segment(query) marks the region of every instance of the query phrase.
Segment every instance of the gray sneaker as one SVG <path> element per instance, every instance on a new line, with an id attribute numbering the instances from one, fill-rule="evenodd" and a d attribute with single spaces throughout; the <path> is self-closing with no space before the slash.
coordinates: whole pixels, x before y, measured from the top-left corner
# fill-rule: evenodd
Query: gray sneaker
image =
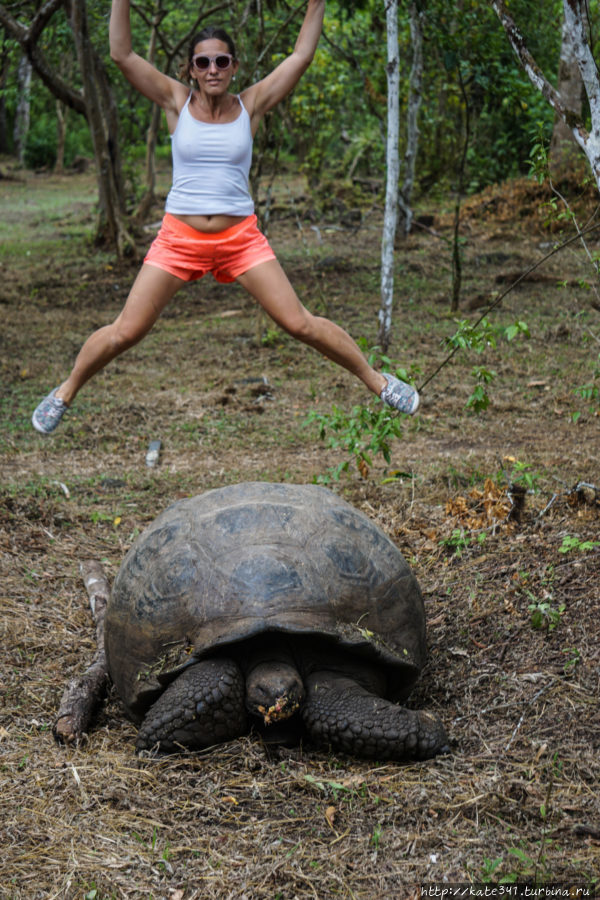
<path id="1" fill-rule="evenodd" d="M 380 394 L 380 398 L 387 404 L 403 413 L 411 415 L 415 413 L 418 409 L 420 404 L 420 399 L 418 391 L 411 385 L 388 373 L 382 373 L 388 382 Z"/>
<path id="2" fill-rule="evenodd" d="M 68 407 L 68 405 L 61 399 L 54 397 L 58 388 L 55 388 L 43 399 L 34 412 L 32 418 L 33 427 L 39 432 L 43 434 L 50 434 L 57 427 Z"/>

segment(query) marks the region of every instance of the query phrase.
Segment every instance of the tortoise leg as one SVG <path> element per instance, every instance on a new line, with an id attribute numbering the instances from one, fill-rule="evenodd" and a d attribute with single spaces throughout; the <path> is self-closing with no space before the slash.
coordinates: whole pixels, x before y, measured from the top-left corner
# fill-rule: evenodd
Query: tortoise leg
<path id="1" fill-rule="evenodd" d="M 441 752 L 448 752 L 448 741 L 443 725 L 436 715 L 422 711 L 408 710 L 371 692 L 347 676 L 327 671 L 313 673 L 304 680 L 307 694 L 302 713 L 303 720 L 311 738 L 321 745 L 328 745 L 356 756 L 383 759 L 427 759 Z"/>
<path id="2" fill-rule="evenodd" d="M 136 751 L 157 747 L 163 753 L 179 752 L 183 749 L 196 750 L 235 738 L 246 731 L 245 689 L 243 676 L 237 664 L 232 659 L 221 658 L 202 661 L 184 670 L 166 689 L 148 711 L 141 725 L 136 742 Z"/>

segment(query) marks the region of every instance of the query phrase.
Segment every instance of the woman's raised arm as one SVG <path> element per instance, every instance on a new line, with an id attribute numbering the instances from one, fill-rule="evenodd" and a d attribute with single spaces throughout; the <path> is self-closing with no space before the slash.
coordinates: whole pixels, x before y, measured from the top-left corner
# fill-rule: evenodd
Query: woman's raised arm
<path id="1" fill-rule="evenodd" d="M 171 112 L 177 115 L 187 96 L 186 88 L 179 82 L 162 73 L 147 61 L 133 51 L 132 47 L 130 17 L 130 0 L 112 0 L 109 30 L 110 53 L 113 60 L 133 86 L 142 94 L 166 110 L 167 115 Z"/>
<path id="2" fill-rule="evenodd" d="M 292 54 L 284 60 L 266 77 L 243 92 L 244 103 L 251 116 L 254 132 L 265 113 L 272 108 L 291 92 L 312 61 L 321 34 L 325 8 L 325 0 L 309 0 L 307 10 Z"/>

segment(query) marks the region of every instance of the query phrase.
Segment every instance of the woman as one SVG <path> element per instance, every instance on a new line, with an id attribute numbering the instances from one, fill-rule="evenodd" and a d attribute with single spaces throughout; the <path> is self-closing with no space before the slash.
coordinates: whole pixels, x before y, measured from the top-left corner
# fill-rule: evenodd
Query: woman
<path id="1" fill-rule="evenodd" d="M 31 421 L 38 432 L 48 434 L 54 430 L 82 386 L 101 368 L 146 335 L 180 286 L 209 272 L 219 281 L 240 283 L 281 328 L 356 375 L 373 393 L 398 410 L 412 415 L 419 406 L 417 390 L 391 375 L 379 373 L 370 366 L 352 338 L 336 324 L 308 312 L 298 298 L 264 236 L 258 231 L 248 181 L 252 150 L 252 140 L 264 115 L 292 91 L 312 60 L 322 29 L 325 0 L 310 0 L 294 50 L 273 72 L 238 95 L 229 92 L 239 66 L 232 40 L 221 28 L 207 27 L 196 36 L 190 48 L 186 73 L 194 88 L 165 75 L 132 51 L 129 0 L 113 0 L 109 27 L 111 57 L 134 87 L 164 110 L 172 139 L 173 185 L 167 199 L 163 224 L 145 259 L 121 313 L 114 322 L 95 331 L 84 344 L 67 379 L 39 404 Z"/>

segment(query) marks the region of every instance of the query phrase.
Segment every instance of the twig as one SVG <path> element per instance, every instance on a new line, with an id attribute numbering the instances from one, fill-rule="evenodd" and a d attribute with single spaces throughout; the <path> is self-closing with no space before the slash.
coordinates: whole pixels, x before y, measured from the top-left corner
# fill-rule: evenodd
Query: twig
<path id="1" fill-rule="evenodd" d="M 475 322 L 473 326 L 473 331 L 489 313 L 493 311 L 510 292 L 533 271 L 554 255 L 572 243 L 581 239 L 582 236 L 600 228 L 600 222 L 583 229 L 560 244 L 556 246 L 547 254 L 528 268 L 495 299 L 483 312 Z M 429 384 L 452 359 L 461 348 L 456 345 L 443 361 L 438 366 L 425 380 L 418 388 L 419 392 L 422 392 L 424 387 Z"/>
<path id="2" fill-rule="evenodd" d="M 57 741 L 67 744 L 79 744 L 83 739 L 95 708 L 105 695 L 109 682 L 104 646 L 104 619 L 110 591 L 106 576 L 99 562 L 95 560 L 88 560 L 81 563 L 80 570 L 88 595 L 92 614 L 96 623 L 96 633 L 97 649 L 94 660 L 84 673 L 71 679 L 64 691 L 53 729 L 53 734 Z"/>
<path id="3" fill-rule="evenodd" d="M 525 718 L 527 712 L 527 708 L 523 712 L 517 724 L 514 729 L 508 742 L 504 748 L 504 752 L 506 753 L 512 744 Z M 531 707 L 539 697 L 555 684 L 556 679 L 552 678 L 550 682 L 541 688 L 528 703 L 527 707 Z"/>

